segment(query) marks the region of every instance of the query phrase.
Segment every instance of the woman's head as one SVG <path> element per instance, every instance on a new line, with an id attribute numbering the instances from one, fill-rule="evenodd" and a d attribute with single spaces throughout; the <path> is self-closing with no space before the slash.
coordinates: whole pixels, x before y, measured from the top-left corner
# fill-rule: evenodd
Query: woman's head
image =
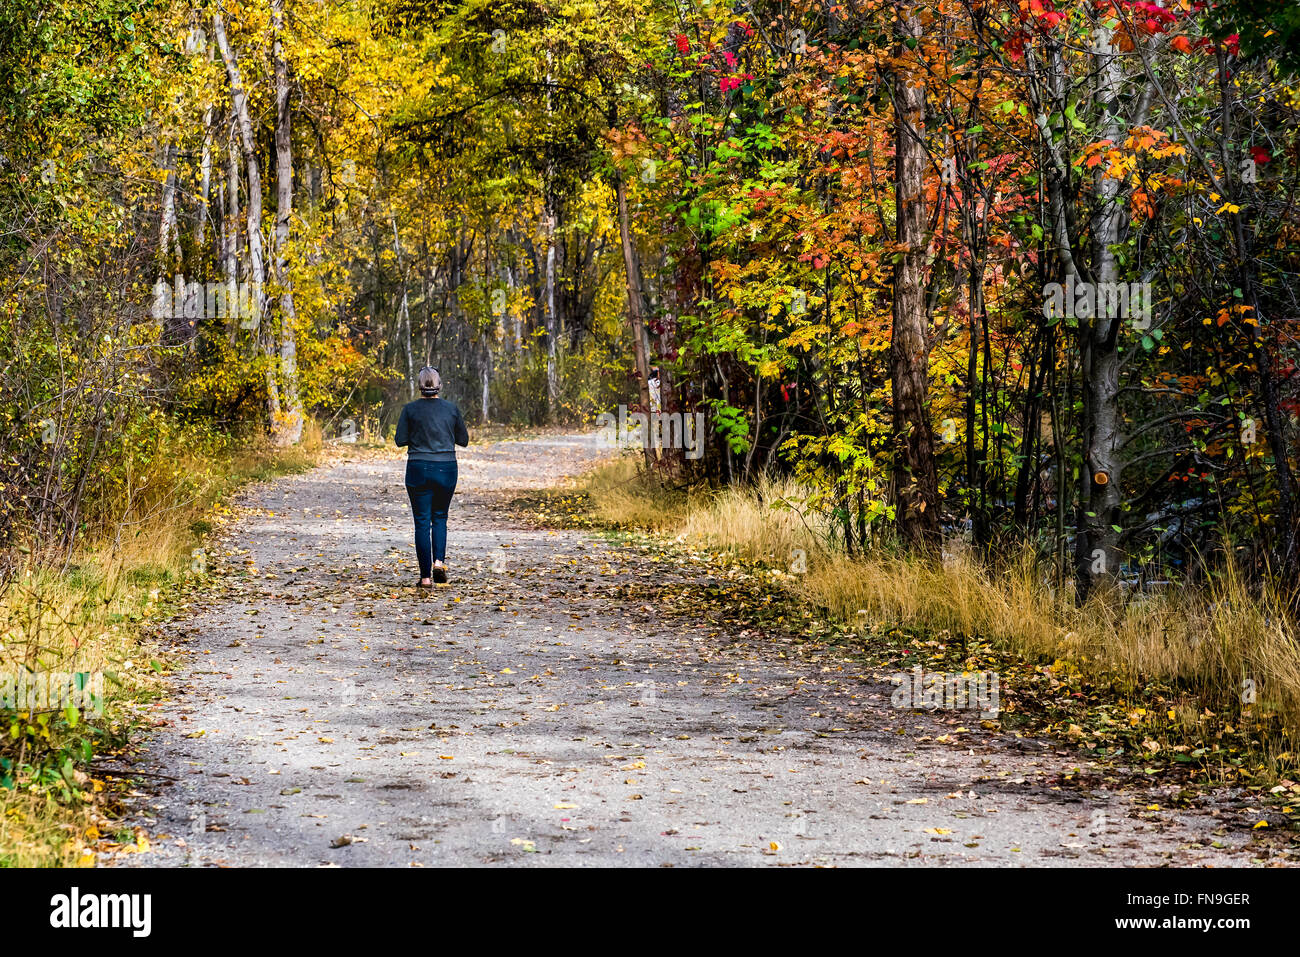
<path id="1" fill-rule="evenodd" d="M 437 396 L 441 389 L 441 382 L 440 375 L 437 369 L 430 366 L 426 366 L 418 372 L 417 381 L 419 390 L 424 397 L 429 398 Z"/>

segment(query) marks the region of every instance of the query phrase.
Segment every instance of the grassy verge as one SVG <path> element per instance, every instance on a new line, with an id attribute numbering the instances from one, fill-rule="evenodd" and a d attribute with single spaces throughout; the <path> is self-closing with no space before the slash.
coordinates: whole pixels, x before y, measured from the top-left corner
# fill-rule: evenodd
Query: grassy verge
<path id="1" fill-rule="evenodd" d="M 1204 587 L 1184 587 L 1116 602 L 1095 601 L 1080 607 L 1053 592 L 1050 574 L 1027 556 L 991 568 L 959 548 L 939 562 L 881 552 L 853 559 L 832 548 L 822 519 L 803 507 L 800 489 L 777 481 L 701 494 L 667 489 L 638 476 L 636 459 L 623 458 L 589 473 L 580 491 L 592 523 L 606 527 L 639 528 L 725 558 L 764 565 L 812 619 L 829 622 L 840 640 L 856 641 L 880 663 L 901 671 L 922 663 L 928 671 L 997 670 L 1003 678 L 1002 728 L 1062 736 L 1092 756 L 1121 759 L 1151 774 L 1157 766 L 1205 781 L 1235 781 L 1260 789 L 1282 782 L 1280 794 L 1295 802 L 1300 789 L 1292 781 L 1300 732 L 1300 643 L 1275 594 L 1255 590 L 1229 565 Z"/>
<path id="2" fill-rule="evenodd" d="M 86 687 L 101 690 L 90 707 L 0 707 L 0 866 L 63 866 L 94 863 L 91 848 L 103 838 L 125 843 L 140 840 L 134 835 L 114 832 L 114 756 L 128 746 L 134 731 L 134 707 L 159 695 L 168 662 L 150 656 L 148 636 L 155 624 L 168 616 L 179 595 L 202 580 L 207 563 L 202 544 L 224 499 L 245 484 L 312 467 L 323 451 L 318 430 L 309 428 L 300 447 L 284 450 L 257 443 L 216 443 L 200 451 L 172 449 L 167 470 L 135 480 L 134 488 L 149 488 L 123 502 L 119 522 L 78 546 L 70 556 L 42 554 L 39 541 L 23 547 L 16 572 L 0 592 L 0 676 L 59 674 L 92 676 Z"/>

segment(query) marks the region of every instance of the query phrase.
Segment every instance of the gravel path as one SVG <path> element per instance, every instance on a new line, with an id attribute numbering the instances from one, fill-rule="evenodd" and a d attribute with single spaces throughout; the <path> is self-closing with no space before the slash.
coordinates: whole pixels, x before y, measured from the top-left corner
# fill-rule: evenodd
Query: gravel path
<path id="1" fill-rule="evenodd" d="M 460 486 L 450 514 L 450 585 L 418 594 L 401 459 L 359 455 L 251 489 L 215 551 L 213 594 L 171 629 L 185 662 L 171 698 L 156 707 L 159 727 L 139 768 L 158 776 L 135 792 L 134 818 L 150 833 L 151 851 L 103 859 L 112 865 L 844 865 L 1241 864 L 1243 837 L 1207 815 L 1145 811 L 1157 795 L 1082 789 L 1065 777 L 1079 758 L 1058 746 L 980 730 L 977 714 L 958 740 L 937 741 L 952 725 L 889 707 L 890 689 L 825 647 L 672 613 L 675 598 L 710 585 L 709 569 L 654 558 L 586 532 L 527 529 L 504 509 L 512 491 L 554 483 L 589 466 L 598 455 L 590 436 L 550 436 L 473 446 L 460 457 Z"/>

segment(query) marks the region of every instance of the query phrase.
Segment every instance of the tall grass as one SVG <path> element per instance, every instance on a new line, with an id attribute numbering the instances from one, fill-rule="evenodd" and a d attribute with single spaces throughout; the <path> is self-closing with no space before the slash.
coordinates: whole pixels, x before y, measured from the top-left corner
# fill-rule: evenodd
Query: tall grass
<path id="1" fill-rule="evenodd" d="M 610 527 L 629 527 L 662 532 L 730 553 L 740 559 L 780 561 L 794 549 L 821 551 L 829 529 L 822 516 L 803 505 L 804 493 L 790 481 L 764 478 L 752 487 L 731 486 L 720 490 L 679 489 L 645 477 L 639 451 L 604 463 L 584 476 L 584 488 L 590 499 L 594 517 Z"/>
<path id="2" fill-rule="evenodd" d="M 93 796 L 101 787 L 92 763 L 103 759 L 103 749 L 121 741 L 131 717 L 126 704 L 156 695 L 160 680 L 141 640 L 150 622 L 166 615 L 177 586 L 202 574 L 206 565 L 202 550 L 204 535 L 211 530 L 213 505 L 246 483 L 309 467 L 317 461 L 322 447 L 318 428 L 309 424 L 299 447 L 278 450 L 261 441 L 212 440 L 199 447 L 187 443 L 159 450 L 150 468 L 125 470 L 116 479 L 117 498 L 99 505 L 102 519 L 86 529 L 71 551 L 47 549 L 38 541 L 23 542 L 10 556 L 12 572 L 0 587 L 0 676 L 49 672 L 97 672 L 107 675 L 102 714 L 76 714 L 71 721 L 59 713 L 39 714 L 0 707 L 0 780 L 8 779 L 10 787 L 0 787 L 0 866 L 74 863 L 98 817 Z M 49 734 L 12 733 L 43 719 Z"/>
<path id="3" fill-rule="evenodd" d="M 855 561 L 836 555 L 812 568 L 798 584 L 798 593 L 839 618 L 981 638 L 1002 649 L 1033 658 L 1066 658 L 1095 676 L 1115 679 L 1130 690 L 1152 681 L 1186 690 L 1211 710 L 1239 710 L 1246 688 L 1257 694 L 1256 713 L 1276 715 L 1288 740 L 1300 740 L 1300 645 L 1274 591 L 1252 591 L 1234 564 L 1226 564 L 1206 586 L 1181 588 L 1122 602 L 1094 600 L 1080 606 L 1054 595 L 1031 556 L 993 568 L 965 556 L 941 564 L 900 557 L 876 557 Z"/>
<path id="4" fill-rule="evenodd" d="M 594 516 L 600 522 L 613 528 L 634 528 L 664 533 L 675 528 L 693 505 L 691 493 L 647 481 L 639 470 L 637 461 L 628 454 L 604 464 L 584 477 L 584 489 L 589 495 Z"/>
<path id="5" fill-rule="evenodd" d="M 787 577 L 794 595 L 839 620 L 879 629 L 898 627 L 979 639 L 1000 650 L 1032 659 L 1065 659 L 1090 677 L 1135 692 L 1154 682 L 1186 694 L 1189 709 L 1238 715 L 1249 702 L 1254 720 L 1274 721 L 1279 737 L 1275 745 L 1294 749 L 1300 738 L 1300 640 L 1276 590 L 1254 587 L 1229 559 L 1206 584 L 1120 599 L 1096 599 L 1081 606 L 1054 591 L 1051 574 L 1028 551 L 998 564 L 983 564 L 967 549 L 955 547 L 939 561 L 882 550 L 852 559 L 830 545 L 826 519 L 802 505 L 807 496 L 791 482 L 767 478 L 752 486 L 689 495 L 664 489 L 637 476 L 636 459 L 624 459 L 595 470 L 586 485 L 597 517 L 612 524 L 637 525 L 728 556 L 767 562 L 788 573 L 791 553 L 804 552 L 807 571 Z"/>

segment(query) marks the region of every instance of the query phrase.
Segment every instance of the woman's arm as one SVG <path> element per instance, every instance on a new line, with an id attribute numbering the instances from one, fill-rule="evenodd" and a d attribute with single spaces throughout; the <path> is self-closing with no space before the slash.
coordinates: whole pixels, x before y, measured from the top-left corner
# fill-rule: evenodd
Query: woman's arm
<path id="1" fill-rule="evenodd" d="M 458 406 L 456 407 L 455 428 L 455 442 L 458 446 L 467 447 L 469 440 L 468 432 L 461 413 Z"/>
<path id="2" fill-rule="evenodd" d="M 396 428 L 395 441 L 396 446 L 401 447 L 407 446 L 409 442 L 407 419 L 407 410 L 405 406 L 399 416 L 399 421 Z"/>

